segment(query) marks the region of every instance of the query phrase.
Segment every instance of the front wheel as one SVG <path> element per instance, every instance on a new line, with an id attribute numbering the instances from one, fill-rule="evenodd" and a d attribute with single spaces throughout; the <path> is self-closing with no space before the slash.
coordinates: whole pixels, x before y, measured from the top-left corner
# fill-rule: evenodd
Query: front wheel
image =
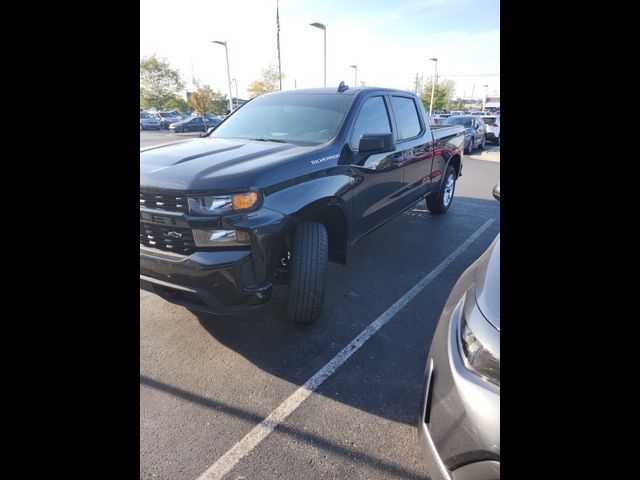
<path id="1" fill-rule="evenodd" d="M 477 147 L 482 150 L 483 149 L 485 148 L 486 138 L 486 136 L 484 136 L 482 140 L 482 143 Z"/>
<path id="2" fill-rule="evenodd" d="M 450 206 L 453 199 L 457 174 L 455 168 L 449 165 L 447 169 L 439 190 L 435 195 L 430 195 L 426 201 L 428 210 L 435 214 L 441 214 L 446 213 Z"/>
<path id="3" fill-rule="evenodd" d="M 328 258 L 328 235 L 323 224 L 315 222 L 303 222 L 297 227 L 292 236 L 288 294 L 287 303 L 287 316 L 290 321 L 301 323 L 312 323 L 320 316 L 324 299 L 325 281 Z"/>
<path id="4" fill-rule="evenodd" d="M 473 140 L 470 140 L 469 144 L 467 148 L 465 148 L 465 154 L 471 154 L 473 147 Z"/>

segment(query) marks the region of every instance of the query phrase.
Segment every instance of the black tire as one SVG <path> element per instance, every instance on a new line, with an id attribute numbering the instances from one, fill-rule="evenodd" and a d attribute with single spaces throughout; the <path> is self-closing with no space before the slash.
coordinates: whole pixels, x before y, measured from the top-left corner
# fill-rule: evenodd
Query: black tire
<path id="1" fill-rule="evenodd" d="M 183 127 L 182 133 L 189 133 L 190 131 L 189 127 Z"/>
<path id="2" fill-rule="evenodd" d="M 297 227 L 292 236 L 288 294 L 287 301 L 287 317 L 289 321 L 310 324 L 319 318 L 323 305 L 328 256 L 328 237 L 324 224 L 313 222 L 303 222 Z"/>
<path id="3" fill-rule="evenodd" d="M 465 148 L 465 154 L 471 154 L 471 153 L 473 149 L 473 139 L 472 139 L 469 144 L 468 148 Z"/>
<path id="4" fill-rule="evenodd" d="M 443 178 L 439 190 L 436 194 L 428 196 L 426 200 L 427 208 L 431 213 L 438 214 L 442 214 L 447 212 L 452 202 L 455 191 L 455 185 L 457 178 L 457 174 L 455 168 L 449 165 Z M 449 193 L 447 185 L 450 180 L 452 180 L 451 190 Z"/>
<path id="5" fill-rule="evenodd" d="M 486 138 L 486 136 L 484 136 L 482 142 L 478 147 L 478 148 L 482 150 L 483 149 L 485 148 Z"/>
<path id="6" fill-rule="evenodd" d="M 496 142 L 499 147 L 500 145 L 500 137 L 498 134 L 497 140 Z"/>

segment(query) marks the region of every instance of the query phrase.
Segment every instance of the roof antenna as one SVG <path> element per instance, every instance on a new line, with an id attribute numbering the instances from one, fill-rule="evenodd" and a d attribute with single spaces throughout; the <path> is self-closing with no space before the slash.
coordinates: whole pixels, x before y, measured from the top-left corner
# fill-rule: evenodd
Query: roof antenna
<path id="1" fill-rule="evenodd" d="M 343 92 L 350 88 L 349 87 L 348 85 L 345 85 L 344 81 L 341 81 L 339 85 L 337 91 L 339 92 Z"/>

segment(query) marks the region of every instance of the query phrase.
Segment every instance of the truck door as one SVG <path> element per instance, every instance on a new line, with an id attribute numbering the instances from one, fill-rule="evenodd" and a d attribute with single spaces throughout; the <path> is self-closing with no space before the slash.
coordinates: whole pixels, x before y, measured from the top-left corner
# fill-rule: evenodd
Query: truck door
<path id="1" fill-rule="evenodd" d="M 399 197 L 403 186 L 403 175 L 402 171 L 403 151 L 398 147 L 392 152 L 369 154 L 359 154 L 358 149 L 360 140 L 363 134 L 393 133 L 388 101 L 383 94 L 370 97 L 364 101 L 356 118 L 349 142 L 353 155 L 350 164 L 358 181 L 352 191 L 353 218 L 354 224 L 353 238 L 357 239 L 400 211 Z"/>
<path id="2" fill-rule="evenodd" d="M 402 149 L 404 158 L 403 177 L 404 188 L 401 192 L 401 202 L 404 208 L 408 207 L 426 194 L 431 183 L 431 175 L 433 164 L 434 145 L 430 129 L 426 123 L 419 107 L 413 97 L 393 94 L 390 98 L 398 131 L 398 147 Z"/>

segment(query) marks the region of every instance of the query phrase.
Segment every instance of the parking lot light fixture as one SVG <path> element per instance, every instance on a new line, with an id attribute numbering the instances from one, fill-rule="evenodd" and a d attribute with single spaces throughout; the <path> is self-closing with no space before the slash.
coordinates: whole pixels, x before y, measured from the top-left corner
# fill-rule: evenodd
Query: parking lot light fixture
<path id="1" fill-rule="evenodd" d="M 225 47 L 226 58 L 227 70 L 228 81 L 229 101 L 229 113 L 233 112 L 232 95 L 232 91 L 230 75 L 229 64 L 228 51 L 227 42 L 225 41 L 212 41 L 212 43 L 214 43 L 222 45 Z"/>
<path id="2" fill-rule="evenodd" d="M 432 113 L 433 102 L 434 96 L 435 86 L 435 82 L 437 74 L 437 63 L 438 59 L 436 58 L 430 58 L 430 61 L 434 61 L 435 65 L 434 76 L 432 80 L 432 89 L 430 102 L 429 115 L 433 114 Z"/>
<path id="3" fill-rule="evenodd" d="M 355 70 L 354 87 L 355 89 L 357 86 L 357 65 L 351 65 L 350 68 L 354 68 Z"/>
<path id="4" fill-rule="evenodd" d="M 239 104 L 238 99 L 238 92 L 237 81 L 234 77 L 232 80 L 233 81 L 235 85 L 236 99 L 236 109 L 237 109 Z"/>
<path id="5" fill-rule="evenodd" d="M 320 29 L 323 30 L 324 34 L 324 86 L 326 89 L 326 27 L 323 23 L 315 22 L 310 24 L 310 25 Z"/>

